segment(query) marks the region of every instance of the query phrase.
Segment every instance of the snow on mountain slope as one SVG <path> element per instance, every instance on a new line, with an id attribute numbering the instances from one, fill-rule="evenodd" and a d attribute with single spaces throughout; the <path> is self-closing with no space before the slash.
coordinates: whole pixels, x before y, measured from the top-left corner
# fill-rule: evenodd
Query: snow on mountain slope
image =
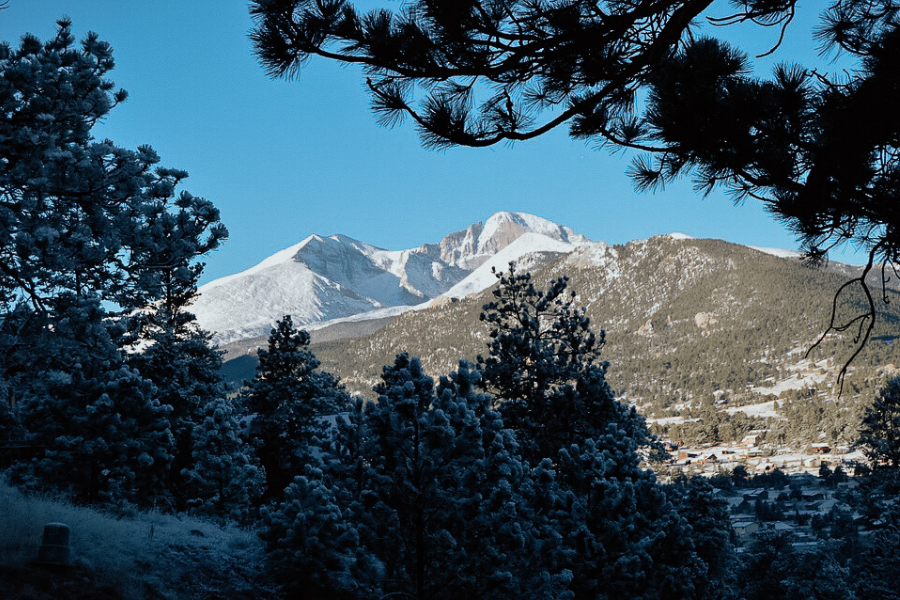
<path id="1" fill-rule="evenodd" d="M 497 279 L 492 269 L 502 272 L 507 271 L 510 262 L 515 261 L 520 272 L 525 272 L 548 261 L 542 259 L 541 254 L 552 254 L 557 256 L 561 254 L 567 254 L 576 249 L 574 245 L 557 240 L 542 234 L 529 232 L 521 235 L 511 243 L 485 261 L 467 277 L 445 293 L 445 297 L 459 297 L 478 293 L 494 285 Z"/>
<path id="2" fill-rule="evenodd" d="M 226 281 L 215 281 L 201 288 L 199 297 L 191 308 L 203 328 L 216 333 L 218 343 L 226 343 L 239 339 L 267 334 L 273 323 L 287 313 L 296 317 L 298 325 L 348 316 L 382 307 L 381 303 L 363 297 L 312 271 L 304 264 L 297 262 L 281 262 L 245 275 L 230 276 Z"/>
<path id="3" fill-rule="evenodd" d="M 453 233 L 444 238 L 440 244 L 441 258 L 450 265 L 457 266 L 470 270 L 474 270 L 497 253 L 526 233 L 539 234 L 551 239 L 576 246 L 590 243 L 590 240 L 579 234 L 575 234 L 570 228 L 564 227 L 545 219 L 524 213 L 499 212 L 490 217 L 484 224 L 480 222 L 474 224 L 465 230 Z"/>
<path id="4" fill-rule="evenodd" d="M 751 248 L 760 252 L 782 258 L 803 258 L 803 253 L 794 250 L 753 246 L 748 246 Z"/>
<path id="5" fill-rule="evenodd" d="M 409 250 L 385 250 L 342 235 L 322 236 L 312 235 L 299 243 L 276 253 L 243 272 L 215 280 L 201 287 L 198 299 L 192 307 L 202 328 L 213 332 L 219 344 L 266 334 L 273 323 L 286 314 L 291 314 L 296 324 L 306 325 L 388 308 L 419 305 L 455 289 L 454 296 L 481 291 L 495 282 L 490 266 L 505 270 L 511 259 L 520 262 L 525 269 L 541 263 L 540 255 L 566 253 L 591 243 L 587 238 L 548 220 L 524 213 L 496 213 L 484 223 L 476 223 L 464 230 L 448 235 L 438 244 L 428 244 Z M 454 288 L 465 280 L 464 287 Z"/>

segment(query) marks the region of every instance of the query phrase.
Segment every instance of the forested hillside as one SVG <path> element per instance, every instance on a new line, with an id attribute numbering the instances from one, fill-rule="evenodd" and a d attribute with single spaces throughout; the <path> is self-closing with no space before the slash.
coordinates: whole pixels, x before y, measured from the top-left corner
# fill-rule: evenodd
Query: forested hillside
<path id="1" fill-rule="evenodd" d="M 819 346 L 812 348 L 828 327 L 835 293 L 855 272 L 845 265 L 810 266 L 796 258 L 783 258 L 717 240 L 674 239 L 666 236 L 608 249 L 582 249 L 535 273 L 538 283 L 565 274 L 595 328 L 607 332 L 603 356 L 609 363 L 608 380 L 619 395 L 638 406 L 648 418 L 695 417 L 717 407 L 725 438 L 738 437 L 755 424 L 725 413 L 725 409 L 779 399 L 792 423 L 811 410 L 817 417 L 803 416 L 804 426 L 777 426 L 794 434 L 785 438 L 800 443 L 817 436 L 813 429 L 820 426 L 828 436 L 849 444 L 860 409 L 880 383 L 884 365 L 900 364 L 900 356 L 893 342 L 900 321 L 899 302 L 877 303 L 878 319 L 874 337 L 853 362 L 843 392 L 839 394 L 838 373 L 855 349 L 855 331 L 829 334 Z M 490 292 L 478 296 L 449 300 L 426 310 L 405 313 L 377 332 L 355 339 L 344 339 L 313 345 L 326 368 L 338 374 L 351 389 L 367 395 L 381 368 L 399 350 L 421 357 L 427 371 L 436 375 L 451 370 L 460 358 L 472 359 L 485 352 L 488 328 L 478 320 Z M 863 295 L 852 289 L 841 294 L 839 318 L 847 319 L 866 309 Z M 896 297 L 896 291 L 887 290 L 888 301 Z M 723 423 L 735 421 L 736 428 Z"/>

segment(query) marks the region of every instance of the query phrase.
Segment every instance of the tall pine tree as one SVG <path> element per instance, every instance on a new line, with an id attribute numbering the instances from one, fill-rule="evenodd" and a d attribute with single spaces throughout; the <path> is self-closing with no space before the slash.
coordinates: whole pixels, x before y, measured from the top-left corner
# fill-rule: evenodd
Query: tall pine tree
<path id="1" fill-rule="evenodd" d="M 336 377 L 318 369 L 320 363 L 309 349 L 310 337 L 308 332 L 294 328 L 291 317 L 287 315 L 271 330 L 267 349 L 260 349 L 256 376 L 247 385 L 242 397 L 251 416 L 249 434 L 266 476 L 265 500 L 280 499 L 285 489 L 296 476 L 303 475 L 308 464 L 314 461 L 317 449 L 324 443 L 328 425 L 322 417 L 348 410 L 350 399 Z"/>
<path id="2" fill-rule="evenodd" d="M 496 273 L 499 285 L 493 292 L 495 300 L 485 305 L 480 318 L 491 327 L 488 357 L 478 357 L 485 388 L 494 395 L 507 426 L 515 430 L 526 457 L 534 464 L 544 458 L 554 459 L 561 448 L 605 433 L 608 424 L 615 423 L 642 445 L 651 440 L 643 419 L 635 411 L 616 400 L 606 380 L 607 363 L 600 359 L 605 333 L 594 334 L 584 310 L 575 307 L 575 293 L 568 290 L 568 277 L 553 280 L 547 291 L 536 289 L 530 273 L 518 273 L 512 262 L 508 273 Z"/>

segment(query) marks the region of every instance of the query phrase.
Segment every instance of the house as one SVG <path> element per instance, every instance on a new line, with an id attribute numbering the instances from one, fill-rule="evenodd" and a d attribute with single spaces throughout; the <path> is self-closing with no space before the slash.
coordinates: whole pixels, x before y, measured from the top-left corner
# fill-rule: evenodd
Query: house
<path id="1" fill-rule="evenodd" d="M 758 434 L 747 434 L 742 440 L 739 445 L 745 447 L 750 448 L 748 447 L 758 446 L 761 441 L 761 436 Z"/>
<path id="2" fill-rule="evenodd" d="M 769 491 L 763 488 L 759 488 L 757 489 L 749 490 L 742 492 L 744 499 L 750 501 L 763 500 L 767 500 L 769 497 Z"/>
<path id="3" fill-rule="evenodd" d="M 746 520 L 742 520 L 733 523 L 732 526 L 739 540 L 745 540 L 749 538 L 758 531 L 760 526 L 758 522 Z"/>

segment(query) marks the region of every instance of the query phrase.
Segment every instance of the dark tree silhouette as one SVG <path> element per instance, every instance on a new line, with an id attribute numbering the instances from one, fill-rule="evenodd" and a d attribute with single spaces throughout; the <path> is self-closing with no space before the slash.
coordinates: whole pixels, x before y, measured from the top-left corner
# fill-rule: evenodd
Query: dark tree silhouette
<path id="1" fill-rule="evenodd" d="M 575 291 L 568 291 L 568 277 L 557 278 L 546 291 L 536 289 L 530 273 L 517 273 L 511 262 L 509 272 L 496 274 L 499 286 L 492 292 L 495 300 L 485 305 L 480 318 L 490 326 L 488 355 L 478 357 L 485 389 L 492 393 L 507 426 L 517 432 L 524 456 L 535 463 L 544 458 L 554 459 L 561 448 L 604 435 L 611 423 L 620 428 L 639 445 L 649 444 L 651 437 L 642 418 L 631 408 L 616 400 L 606 380 L 607 363 L 599 358 L 605 335 L 602 330 L 596 336 L 584 309 L 575 307 Z"/>
<path id="2" fill-rule="evenodd" d="M 308 464 L 314 464 L 314 457 L 329 428 L 323 417 L 336 414 L 350 407 L 350 398 L 336 376 L 319 369 L 320 362 L 309 349 L 310 335 L 306 330 L 296 330 L 290 316 L 286 315 L 276 323 L 269 336 L 267 349 L 260 349 L 256 377 L 248 381 L 242 397 L 251 416 L 249 434 L 265 473 L 267 488 L 262 500 L 267 501 L 282 498 L 286 487 L 298 476 L 303 475 Z"/>
<path id="3" fill-rule="evenodd" d="M 713 0 L 518 1 L 476 0 L 422 0 L 406 3 L 398 14 L 382 9 L 360 15 L 351 1 L 259 0 L 251 3 L 251 12 L 257 20 L 251 36 L 260 59 L 272 76 L 293 75 L 310 55 L 365 65 L 375 112 L 388 124 L 409 115 L 419 127 L 426 145 L 486 146 L 505 140 L 529 140 L 568 122 L 575 137 L 609 137 L 634 115 L 634 93 L 654 70 L 662 66 L 685 38 L 693 21 L 713 4 Z M 743 0 L 734 19 L 749 19 L 768 24 L 790 20 L 795 0 Z M 418 86 L 426 92 L 419 106 L 412 105 L 413 90 Z"/>

